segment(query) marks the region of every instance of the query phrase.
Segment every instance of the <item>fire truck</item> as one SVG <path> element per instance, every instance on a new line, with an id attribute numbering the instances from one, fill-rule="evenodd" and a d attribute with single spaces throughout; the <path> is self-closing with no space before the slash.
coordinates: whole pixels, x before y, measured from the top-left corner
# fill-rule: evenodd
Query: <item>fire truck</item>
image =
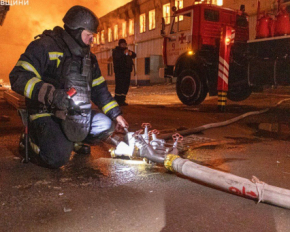
<path id="1" fill-rule="evenodd" d="M 261 90 L 266 85 L 270 86 L 285 85 L 290 85 L 290 58 L 288 55 L 290 51 L 290 32 L 289 14 L 283 9 L 279 11 L 274 21 L 269 15 L 265 14 L 260 17 L 258 5 L 257 39 L 249 41 L 249 29 L 248 16 L 245 12 L 245 8 L 242 4 L 240 10 L 234 10 L 210 4 L 198 4 L 177 10 L 173 7 L 173 19 L 170 25 L 169 31 L 165 32 L 165 20 L 163 20 L 161 34 L 164 38 L 163 45 L 163 58 L 165 66 L 164 73 L 164 77 L 177 77 L 176 86 L 176 91 L 181 102 L 187 105 L 197 105 L 203 102 L 208 93 L 211 96 L 218 95 L 221 102 L 226 102 L 227 98 L 233 101 L 241 101 L 247 99 L 254 90 Z"/>

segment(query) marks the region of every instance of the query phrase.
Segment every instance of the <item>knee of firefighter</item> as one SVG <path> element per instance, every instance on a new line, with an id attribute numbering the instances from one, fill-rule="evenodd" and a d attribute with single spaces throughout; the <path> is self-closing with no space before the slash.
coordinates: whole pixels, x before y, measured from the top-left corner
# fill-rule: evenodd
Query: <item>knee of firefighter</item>
<path id="1" fill-rule="evenodd" d="M 105 131 L 109 133 L 113 133 L 115 129 L 115 123 L 111 120 L 109 118 L 109 121 L 106 126 L 106 130 Z"/>
<path id="2" fill-rule="evenodd" d="M 41 155 L 44 162 L 51 168 L 59 168 L 67 163 L 68 163 L 73 147 L 70 148 L 72 149 L 65 149 L 63 146 L 62 148 L 60 147 L 59 149 L 54 147 L 50 150 L 45 153 L 47 154 L 43 154 Z"/>
<path id="3" fill-rule="evenodd" d="M 113 133 L 115 129 L 115 126 L 113 121 L 105 115 L 100 113 L 101 114 L 98 114 L 94 117 L 97 117 L 97 120 L 93 120 L 92 125 L 91 131 L 90 134 L 95 137 L 96 136 L 100 135 L 104 133 Z"/>

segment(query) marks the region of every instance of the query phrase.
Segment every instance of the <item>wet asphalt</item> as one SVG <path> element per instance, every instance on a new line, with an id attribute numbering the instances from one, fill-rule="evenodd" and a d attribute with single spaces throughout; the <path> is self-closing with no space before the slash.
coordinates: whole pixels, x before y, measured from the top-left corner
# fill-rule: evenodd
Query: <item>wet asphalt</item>
<path id="1" fill-rule="evenodd" d="M 15 109 L 3 101 L 0 101 L 1 117 L 0 126 L 0 231 L 122 231 L 154 232 L 159 231 L 179 231 L 183 232 L 196 231 L 290 231 L 290 210 L 262 203 L 227 193 L 181 175 L 169 172 L 161 165 L 148 164 L 139 159 L 112 159 L 108 151 L 113 146 L 104 143 L 91 147 L 92 151 L 90 155 L 82 155 L 72 154 L 70 162 L 65 166 L 57 170 L 42 168 L 31 163 L 25 164 L 20 162 L 18 150 L 19 137 L 23 127 Z M 254 175 L 266 183 L 283 188 L 290 189 L 290 136 L 289 125 L 290 101 L 276 108 L 272 107 L 279 101 L 290 96 L 290 89 L 284 88 L 254 94 L 247 100 L 239 103 L 229 102 L 226 113 L 221 113 L 216 110 L 217 99 L 210 97 L 200 106 L 189 107 L 181 104 L 174 93 L 174 85 L 160 85 L 149 87 L 131 88 L 128 97 L 129 106 L 123 107 L 124 116 L 130 124 L 130 131 L 139 130 L 142 122 L 148 122 L 162 133 L 172 133 L 214 122 L 223 121 L 253 110 L 259 110 L 269 106 L 273 108 L 266 114 L 249 117 L 226 127 L 212 129 L 193 135 L 185 137 L 183 143 L 179 144 L 180 155 L 204 166 L 250 179 Z"/>

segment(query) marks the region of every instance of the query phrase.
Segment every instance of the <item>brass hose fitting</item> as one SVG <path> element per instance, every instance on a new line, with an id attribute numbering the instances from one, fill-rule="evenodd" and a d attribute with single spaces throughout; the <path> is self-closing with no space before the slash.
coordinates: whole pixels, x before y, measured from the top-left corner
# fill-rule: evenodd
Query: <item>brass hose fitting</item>
<path id="1" fill-rule="evenodd" d="M 170 171 L 174 172 L 175 171 L 172 166 L 174 160 L 175 160 L 179 158 L 180 158 L 180 156 L 173 154 L 170 154 L 166 155 L 164 162 L 164 165 L 166 168 L 167 169 Z"/>
<path id="2" fill-rule="evenodd" d="M 112 158 L 115 158 L 116 157 L 115 152 L 115 147 L 114 149 L 113 147 L 109 149 L 109 151 L 111 155 Z"/>

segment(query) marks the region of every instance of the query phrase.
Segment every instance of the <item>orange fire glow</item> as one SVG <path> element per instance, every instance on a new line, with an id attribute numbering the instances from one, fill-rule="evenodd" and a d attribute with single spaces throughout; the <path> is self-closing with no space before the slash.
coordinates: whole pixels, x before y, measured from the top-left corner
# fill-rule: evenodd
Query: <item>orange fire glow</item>
<path id="1" fill-rule="evenodd" d="M 4 80 L 4 82 L 9 82 L 9 74 L 12 69 L 27 46 L 33 39 L 37 35 L 42 33 L 46 29 L 52 29 L 56 26 L 63 26 L 62 18 L 70 7 L 74 5 L 81 5 L 89 8 L 99 17 L 129 2 L 131 0 L 121 0 L 117 1 L 113 0 L 108 0 L 104 1 L 98 0 L 93 0 L 89 1 L 85 0 L 70 0 L 69 2 L 65 0 L 49 0 L 45 1 L 37 0 L 29 0 L 29 5 L 16 5 L 10 6 L 10 10 L 8 12 L 4 23 L 2 27 L 0 27 L 0 78 Z"/>

